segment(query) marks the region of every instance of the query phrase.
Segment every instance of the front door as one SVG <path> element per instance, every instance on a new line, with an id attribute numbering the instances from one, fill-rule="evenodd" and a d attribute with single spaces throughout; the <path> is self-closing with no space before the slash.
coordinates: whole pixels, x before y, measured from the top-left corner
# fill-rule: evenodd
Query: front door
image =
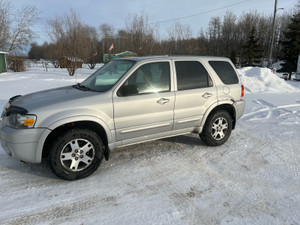
<path id="1" fill-rule="evenodd" d="M 154 62 L 143 64 L 136 70 L 131 75 L 123 84 L 114 97 L 114 117 L 117 139 L 117 141 L 121 141 L 145 137 L 165 132 L 171 131 L 173 124 L 174 102 L 174 93 L 171 89 L 170 66 L 170 62 Z"/>

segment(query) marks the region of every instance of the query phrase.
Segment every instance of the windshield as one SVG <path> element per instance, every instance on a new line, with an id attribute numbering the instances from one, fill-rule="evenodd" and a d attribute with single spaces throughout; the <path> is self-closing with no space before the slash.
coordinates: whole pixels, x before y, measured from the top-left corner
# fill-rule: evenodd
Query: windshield
<path id="1" fill-rule="evenodd" d="M 115 85 L 116 82 L 132 67 L 135 63 L 135 61 L 129 60 L 115 60 L 117 61 L 112 61 L 94 73 L 79 85 L 82 87 L 86 89 L 86 90 L 90 90 L 99 92 L 103 92 L 108 90 Z"/>

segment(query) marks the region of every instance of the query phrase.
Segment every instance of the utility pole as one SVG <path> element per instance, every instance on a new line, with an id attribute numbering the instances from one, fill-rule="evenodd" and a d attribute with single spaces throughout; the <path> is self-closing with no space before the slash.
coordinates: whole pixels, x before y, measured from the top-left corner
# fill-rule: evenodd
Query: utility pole
<path id="1" fill-rule="evenodd" d="M 272 25 L 272 36 L 270 49 L 269 54 L 268 64 L 268 68 L 271 68 L 272 64 L 272 52 L 274 43 L 275 35 L 275 30 L 276 18 L 276 14 L 277 10 L 282 9 L 284 8 L 281 8 L 277 9 L 277 0 L 275 0 L 274 11 Z"/>

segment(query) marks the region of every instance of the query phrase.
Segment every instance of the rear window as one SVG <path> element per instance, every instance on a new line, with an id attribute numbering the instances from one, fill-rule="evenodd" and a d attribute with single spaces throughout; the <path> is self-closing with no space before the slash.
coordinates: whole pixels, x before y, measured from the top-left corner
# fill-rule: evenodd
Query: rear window
<path id="1" fill-rule="evenodd" d="M 209 63 L 217 74 L 224 84 L 235 84 L 239 83 L 239 81 L 237 75 L 235 71 L 229 62 L 223 61 L 209 61 Z"/>

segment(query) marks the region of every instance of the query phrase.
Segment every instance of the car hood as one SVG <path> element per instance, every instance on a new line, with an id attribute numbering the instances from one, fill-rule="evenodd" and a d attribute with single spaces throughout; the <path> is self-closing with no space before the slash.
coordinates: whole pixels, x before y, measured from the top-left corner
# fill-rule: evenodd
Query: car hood
<path id="1" fill-rule="evenodd" d="M 63 87 L 52 89 L 36 92 L 29 94 L 12 98 L 11 103 L 12 106 L 18 106 L 24 108 L 30 112 L 34 111 L 39 108 L 50 107 L 54 105 L 58 105 L 63 106 L 64 104 L 68 104 L 76 102 L 81 105 L 81 100 L 91 96 L 99 95 L 99 92 L 86 91 L 77 89 L 71 86 Z"/>

